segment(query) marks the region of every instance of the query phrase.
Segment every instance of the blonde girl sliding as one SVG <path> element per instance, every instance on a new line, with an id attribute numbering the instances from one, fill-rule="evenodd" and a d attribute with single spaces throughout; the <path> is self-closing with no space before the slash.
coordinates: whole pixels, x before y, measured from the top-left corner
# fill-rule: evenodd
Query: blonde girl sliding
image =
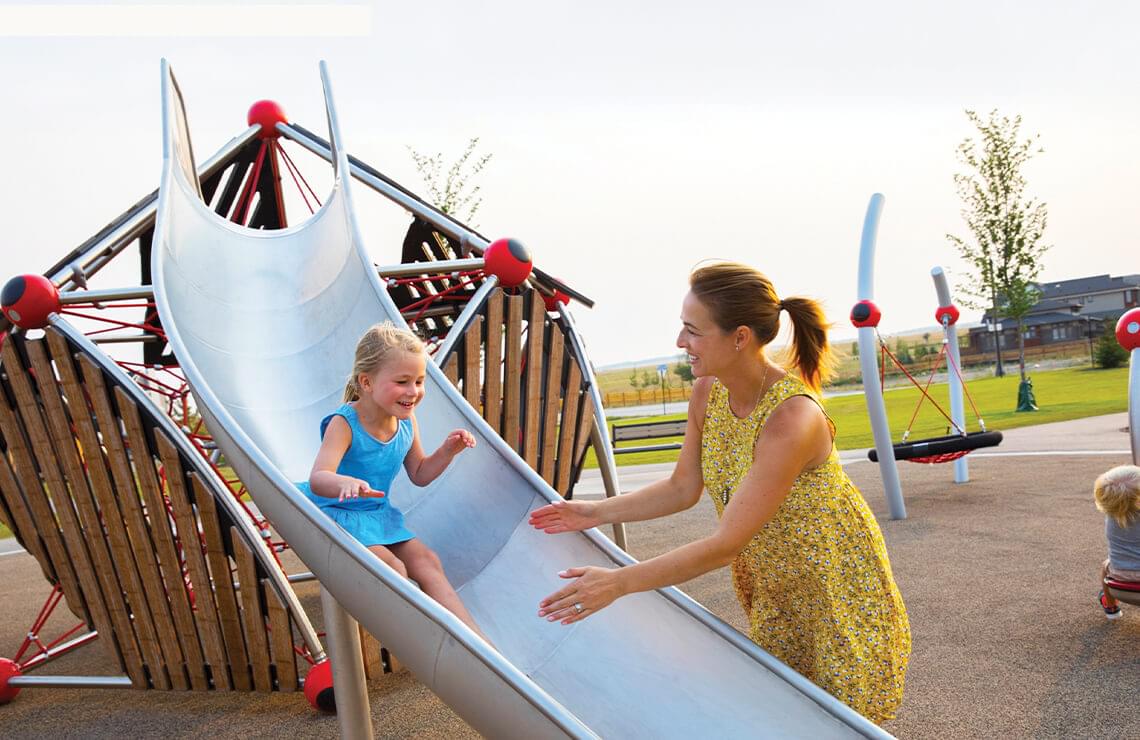
<path id="1" fill-rule="evenodd" d="M 403 513 L 389 502 L 387 494 L 401 464 L 414 484 L 424 486 L 437 478 L 460 452 L 476 444 L 469 430 L 453 430 L 434 453 L 425 456 L 413 410 L 423 398 L 426 360 L 423 343 L 409 331 L 386 322 L 372 326 L 357 343 L 353 369 L 345 390 L 344 403 L 321 422 L 322 443 L 307 482 L 298 485 L 327 515 L 397 572 L 414 580 L 421 589 L 486 639 L 445 576 L 439 557 L 405 527 Z"/>

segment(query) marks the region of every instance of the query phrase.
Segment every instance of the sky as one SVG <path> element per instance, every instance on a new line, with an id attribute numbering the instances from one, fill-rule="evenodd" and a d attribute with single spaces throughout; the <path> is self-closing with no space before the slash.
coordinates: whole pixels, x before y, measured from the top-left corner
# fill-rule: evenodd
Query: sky
<path id="1" fill-rule="evenodd" d="M 0 0 L 0 141 L 5 142 L 0 181 L 0 278 L 43 270 L 157 186 L 161 167 L 159 60 L 169 59 L 184 93 L 193 143 L 200 162 L 244 129 L 248 105 L 264 97 L 279 101 L 293 122 L 325 133 L 318 61 L 327 60 L 348 150 L 417 192 L 425 192 L 407 148 L 455 159 L 472 136 L 493 158 L 478 180 L 484 202 L 473 222 L 489 237 L 511 236 L 526 243 L 539 266 L 597 302 L 572 308 L 596 366 L 672 354 L 689 270 L 706 258 L 734 259 L 755 266 L 771 278 L 780 297 L 809 294 L 824 301 L 837 343 L 855 336 L 846 317 L 855 300 L 859 239 L 868 199 L 877 191 L 886 197 L 876 256 L 875 295 L 887 333 L 931 326 L 936 302 L 929 269 L 941 264 L 957 281 L 966 271 L 945 234 L 967 235 L 953 181 L 956 146 L 973 132 L 963 110 L 1023 115 L 1023 134 L 1039 134 L 1044 151 L 1026 167 L 1030 193 L 1050 208 L 1042 280 L 1139 272 L 1140 196 L 1140 62 L 1133 39 L 1140 17 L 1136 3 L 1013 2 L 993 0 L 932 4 L 908 2 L 575 2 L 287 3 L 253 9 L 258 17 L 288 19 L 291 6 L 326 6 L 330 15 L 354 13 L 342 32 L 325 24 L 178 24 L 170 35 L 141 23 L 120 34 L 100 23 L 65 24 L 81 12 L 67 7 L 30 29 L 11 22 L 29 5 Z M 396 263 L 407 216 L 364 188 L 355 188 L 366 244 L 379 264 Z M 97 277 L 99 287 L 135 284 L 138 277 L 124 267 Z M 318 190 L 332 183 L 326 165 L 304 165 Z M 258 4 L 242 2 L 214 9 L 232 20 Z M 107 11 L 113 4 L 71 2 Z"/>

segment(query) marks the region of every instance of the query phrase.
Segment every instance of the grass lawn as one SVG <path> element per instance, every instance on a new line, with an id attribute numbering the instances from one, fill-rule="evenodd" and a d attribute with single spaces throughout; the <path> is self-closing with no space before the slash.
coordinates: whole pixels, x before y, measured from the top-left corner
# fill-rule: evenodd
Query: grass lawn
<path id="1" fill-rule="evenodd" d="M 967 388 L 989 430 L 999 430 L 1127 411 L 1128 367 L 1109 369 L 1072 368 L 1036 372 L 1031 376 L 1039 411 L 1029 413 L 1015 413 L 1019 377 L 1015 372 L 1002 378 L 982 378 L 969 381 Z M 873 438 L 862 393 L 825 399 L 825 408 L 838 427 L 836 445 L 840 450 L 872 447 Z M 898 442 L 921 397 L 919 390 L 912 385 L 905 388 L 888 390 L 884 396 L 893 439 Z M 911 441 L 948 434 L 946 419 L 925 400 L 912 428 Z M 618 455 L 617 462 L 621 465 L 676 461 L 678 450 Z M 949 412 L 949 385 L 941 384 L 929 388 L 930 396 Z M 965 412 L 968 431 L 978 431 L 978 426 L 970 402 L 965 400 Z M 684 419 L 683 413 L 668 416 L 622 419 L 622 423 L 653 420 Z M 619 446 L 639 446 L 644 444 L 680 441 L 679 438 L 623 443 Z M 587 452 L 586 467 L 598 467 L 592 449 Z"/>

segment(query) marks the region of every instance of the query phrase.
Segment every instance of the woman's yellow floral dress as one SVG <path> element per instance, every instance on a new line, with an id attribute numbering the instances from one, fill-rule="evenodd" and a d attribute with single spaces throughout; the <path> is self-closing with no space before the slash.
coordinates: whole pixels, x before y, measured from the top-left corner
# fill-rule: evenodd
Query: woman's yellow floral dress
<path id="1" fill-rule="evenodd" d="M 874 722 L 893 718 L 902 700 L 904 678 L 912 643 L 905 607 L 894 581 L 880 528 L 865 501 L 843 470 L 834 447 L 825 463 L 798 476 L 782 505 L 731 564 L 736 593 L 749 618 L 751 640 Z M 820 402 L 798 378 L 788 375 L 773 385 L 746 419 L 737 418 L 730 409 L 727 390 L 717 381 L 712 386 L 702 433 L 701 456 L 704 483 L 720 515 L 753 462 L 754 443 L 774 408 L 788 398 L 802 394 Z"/>

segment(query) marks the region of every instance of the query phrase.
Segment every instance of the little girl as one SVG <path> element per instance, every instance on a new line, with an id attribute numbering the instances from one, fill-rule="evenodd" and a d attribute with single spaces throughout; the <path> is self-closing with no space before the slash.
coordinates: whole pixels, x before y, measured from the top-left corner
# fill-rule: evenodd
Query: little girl
<path id="1" fill-rule="evenodd" d="M 326 514 L 397 572 L 416 581 L 421 589 L 486 639 L 446 578 L 439 557 L 405 527 L 403 514 L 385 497 L 402 463 L 412 483 L 424 487 L 440 475 L 458 453 L 476 444 L 471 432 L 461 429 L 451 432 L 433 455 L 424 455 L 413 410 L 423 397 L 426 360 L 423 343 L 412 333 L 386 322 L 372 326 L 357 343 L 353 371 L 345 389 L 343 405 L 321 421 L 322 442 L 307 482 L 298 485 Z"/>
<path id="2" fill-rule="evenodd" d="M 1102 568 L 1102 580 L 1107 577 L 1126 582 L 1140 582 L 1140 466 L 1124 465 L 1109 470 L 1095 481 L 1094 496 L 1098 510 L 1106 515 L 1106 536 L 1109 557 L 1104 562 Z M 1098 597 L 1107 619 L 1113 620 L 1120 616 L 1120 607 L 1111 595 L 1102 590 Z"/>

